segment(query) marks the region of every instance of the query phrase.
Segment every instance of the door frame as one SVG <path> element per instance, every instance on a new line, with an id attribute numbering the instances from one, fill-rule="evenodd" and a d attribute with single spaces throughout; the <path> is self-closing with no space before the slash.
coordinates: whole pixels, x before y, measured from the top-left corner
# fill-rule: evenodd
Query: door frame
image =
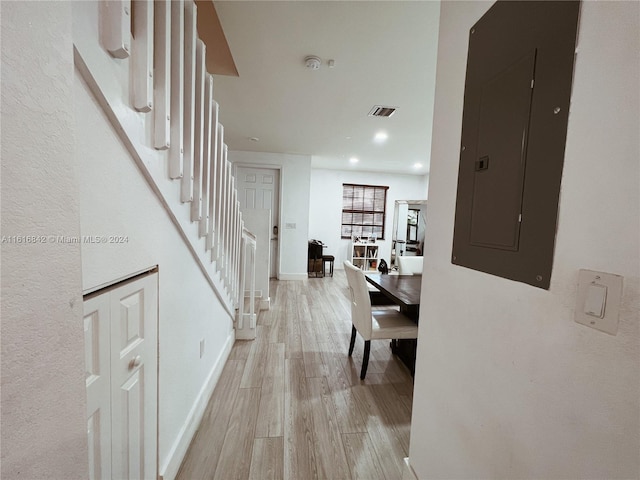
<path id="1" fill-rule="evenodd" d="M 268 169 L 277 170 L 279 175 L 278 196 L 277 202 L 278 204 L 278 217 L 276 223 L 278 227 L 278 244 L 276 250 L 276 256 L 275 263 L 276 267 L 275 278 L 280 280 L 280 271 L 281 247 L 282 243 L 280 240 L 281 230 L 282 232 L 281 223 L 282 212 L 283 204 L 282 206 L 283 193 L 282 195 L 284 170 L 282 165 L 266 163 L 257 163 L 245 162 L 239 161 L 241 162 L 232 162 L 233 175 L 237 180 L 238 168 L 245 168 Z"/>
<path id="2" fill-rule="evenodd" d="M 85 302 L 111 292 L 123 286 L 146 277 L 155 276 L 156 311 L 155 320 L 155 369 L 152 370 L 155 377 L 155 395 L 152 396 L 155 406 L 154 426 L 155 432 L 155 445 L 153 462 L 155 466 L 155 477 L 159 478 L 160 466 L 160 458 L 159 454 L 160 442 L 160 427 L 159 420 L 160 412 L 159 403 L 160 381 L 159 375 L 160 355 L 160 280 L 159 265 L 156 264 L 123 276 L 106 283 L 84 290 L 82 296 L 83 310 Z M 109 462 L 112 469 L 113 466 L 113 448 L 112 444 L 113 438 L 111 433 L 109 437 L 110 447 Z M 111 381 L 111 350 L 109 347 L 109 364 L 110 383 Z M 112 418 L 111 414 L 108 423 L 112 430 Z M 111 342 L 111 326 L 109 326 L 109 342 Z M 113 399 L 109 398 L 109 404 L 111 409 Z M 87 347 L 85 342 L 85 353 Z"/>

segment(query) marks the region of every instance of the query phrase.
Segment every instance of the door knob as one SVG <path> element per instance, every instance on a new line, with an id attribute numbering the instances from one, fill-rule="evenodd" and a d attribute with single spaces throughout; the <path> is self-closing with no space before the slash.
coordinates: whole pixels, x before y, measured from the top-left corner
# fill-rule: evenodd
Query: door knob
<path id="1" fill-rule="evenodd" d="M 129 365 L 129 370 L 131 370 L 141 365 L 142 361 L 142 359 L 140 355 L 138 355 L 136 356 L 130 360 Z"/>

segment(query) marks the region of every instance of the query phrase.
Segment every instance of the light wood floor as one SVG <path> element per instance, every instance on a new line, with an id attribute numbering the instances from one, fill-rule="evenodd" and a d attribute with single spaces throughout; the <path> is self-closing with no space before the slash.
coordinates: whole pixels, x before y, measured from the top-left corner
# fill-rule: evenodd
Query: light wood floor
<path id="1" fill-rule="evenodd" d="M 272 281 L 271 286 L 271 310 L 260 312 L 256 340 L 236 342 L 178 474 L 177 479 L 282 479 L 293 480 L 328 479 L 380 479 L 399 480 L 406 474 L 403 459 L 408 456 L 413 384 L 407 368 L 390 353 L 388 340 L 372 341 L 370 362 L 366 379 L 360 382 L 359 376 L 364 341 L 358 336 L 353 358 L 347 356 L 351 327 L 350 311 L 345 273 L 340 270 L 333 277 L 313 278 L 302 281 Z"/>

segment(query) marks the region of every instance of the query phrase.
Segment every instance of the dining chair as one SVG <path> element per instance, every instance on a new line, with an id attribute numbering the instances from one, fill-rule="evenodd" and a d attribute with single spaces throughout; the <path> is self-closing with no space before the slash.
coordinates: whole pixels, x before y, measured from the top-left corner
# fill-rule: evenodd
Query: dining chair
<path id="1" fill-rule="evenodd" d="M 391 309 L 383 310 L 372 310 L 367 284 L 363 271 L 348 261 L 344 261 L 344 267 L 347 277 L 351 298 L 352 331 L 349 349 L 349 357 L 353 353 L 357 330 L 364 340 L 364 347 L 363 360 L 360 378 L 364 380 L 367 370 L 369 358 L 371 340 L 384 339 L 416 339 L 418 335 L 418 326 L 413 320 L 396 310 Z"/>

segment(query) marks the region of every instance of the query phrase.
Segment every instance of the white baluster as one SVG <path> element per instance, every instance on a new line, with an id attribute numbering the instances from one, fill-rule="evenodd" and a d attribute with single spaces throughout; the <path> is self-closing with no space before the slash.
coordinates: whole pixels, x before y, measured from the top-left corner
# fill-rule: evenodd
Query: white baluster
<path id="1" fill-rule="evenodd" d="M 170 145 L 170 93 L 171 63 L 170 50 L 171 28 L 170 1 L 160 0 L 155 3 L 154 14 L 154 106 L 154 148 L 161 150 L 167 149 Z"/>
<path id="2" fill-rule="evenodd" d="M 136 11 L 133 20 L 132 61 L 131 70 L 133 89 L 133 105 L 135 109 L 141 112 L 148 112 L 152 110 L 153 106 L 153 79 L 154 31 L 154 4 L 152 0 L 136 0 L 132 2 L 132 8 Z"/>

